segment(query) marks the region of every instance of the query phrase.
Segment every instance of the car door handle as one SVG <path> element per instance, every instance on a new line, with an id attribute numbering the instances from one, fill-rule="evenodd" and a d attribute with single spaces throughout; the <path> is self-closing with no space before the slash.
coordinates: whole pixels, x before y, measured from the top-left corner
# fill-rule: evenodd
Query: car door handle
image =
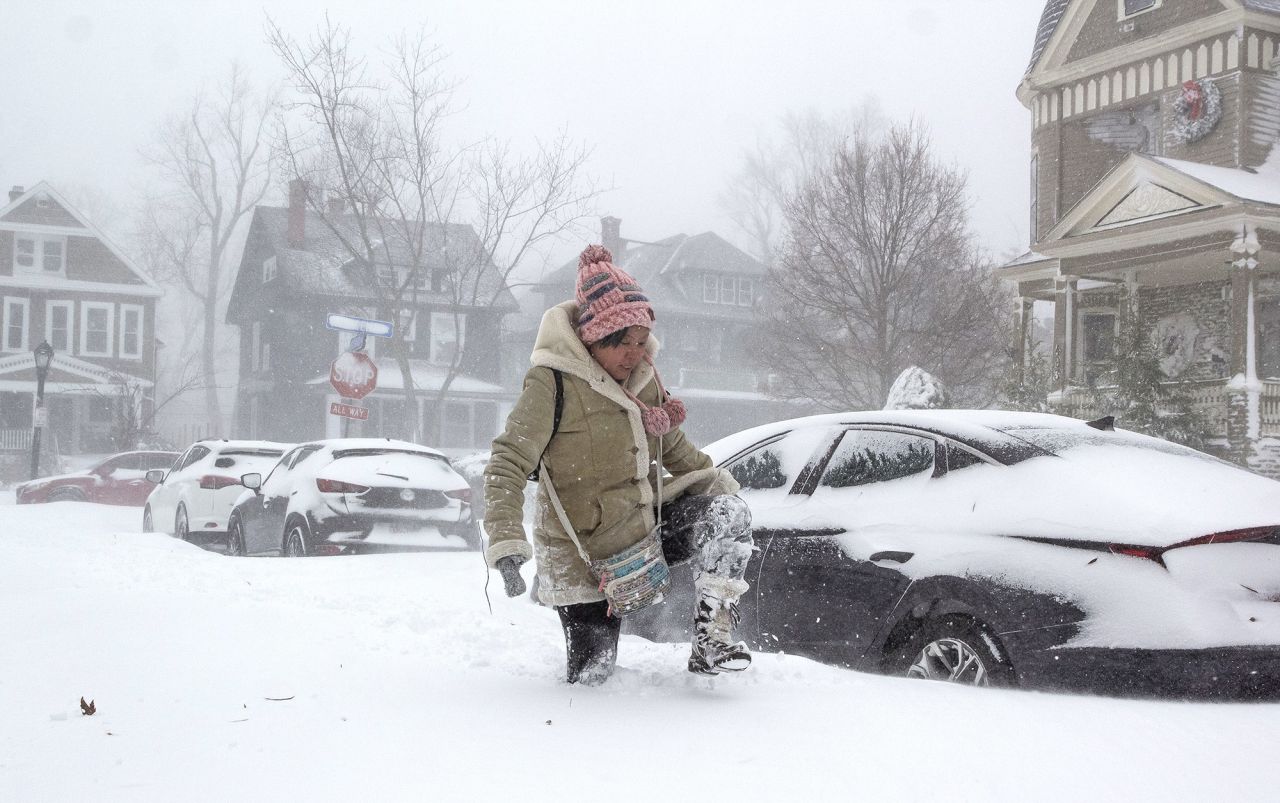
<path id="1" fill-rule="evenodd" d="M 881 551 L 872 554 L 870 557 L 870 562 L 889 561 L 899 563 L 905 563 L 913 557 L 915 553 L 900 551 Z"/>

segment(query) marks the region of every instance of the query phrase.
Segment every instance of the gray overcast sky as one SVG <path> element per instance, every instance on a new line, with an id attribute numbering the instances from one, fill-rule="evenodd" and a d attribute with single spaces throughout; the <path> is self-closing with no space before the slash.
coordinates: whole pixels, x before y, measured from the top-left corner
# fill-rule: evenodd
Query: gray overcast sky
<path id="1" fill-rule="evenodd" d="M 845 0 L 841 2 L 592 2 L 565 0 L 525 3 L 472 0 L 465 2 L 330 2 L 330 18 L 352 28 L 357 46 L 374 53 L 396 30 L 426 24 L 450 54 L 446 69 L 461 80 L 459 134 L 491 133 L 523 142 L 566 126 L 572 136 L 595 146 L 591 169 L 615 189 L 600 200 L 599 212 L 623 218 L 623 235 L 644 240 L 711 229 L 731 233 L 714 200 L 746 150 L 788 111 L 843 112 L 871 93 L 893 119 L 916 115 L 930 125 L 940 154 L 969 170 L 975 230 L 994 253 L 1025 245 L 1029 117 L 1013 95 L 1027 61 L 1042 3 L 1037 0 Z M 0 33 L 0 185 L 52 183 L 92 189 L 131 205 L 142 168 L 137 152 L 165 114 L 182 107 L 197 89 L 224 76 L 232 59 L 243 62 L 259 85 L 279 81 L 281 70 L 264 42 L 265 13 L 300 37 L 320 23 L 326 7 L 312 2 L 51 2 L 9 0 Z"/>

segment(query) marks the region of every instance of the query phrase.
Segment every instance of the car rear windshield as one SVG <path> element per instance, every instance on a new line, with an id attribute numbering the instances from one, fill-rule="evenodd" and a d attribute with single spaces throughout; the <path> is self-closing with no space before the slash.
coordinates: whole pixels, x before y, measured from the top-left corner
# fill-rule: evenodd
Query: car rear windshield
<path id="1" fill-rule="evenodd" d="M 1032 444 L 1052 454 L 1059 455 L 1076 448 L 1094 446 L 1133 448 L 1186 457 L 1193 457 L 1216 462 L 1216 458 L 1201 452 L 1164 440 L 1121 430 L 1105 431 L 1083 426 L 1078 428 L 1018 427 L 1014 426 L 1002 429 L 1004 433 Z"/>
<path id="2" fill-rule="evenodd" d="M 223 456 L 244 456 L 279 457 L 283 453 L 280 449 L 229 449 L 218 453 Z"/>
<path id="3" fill-rule="evenodd" d="M 407 455 L 449 463 L 446 457 L 424 452 L 397 449 L 377 448 L 360 448 L 356 449 L 335 450 L 334 455 L 334 460 L 352 457 L 362 457 L 388 455 Z"/>

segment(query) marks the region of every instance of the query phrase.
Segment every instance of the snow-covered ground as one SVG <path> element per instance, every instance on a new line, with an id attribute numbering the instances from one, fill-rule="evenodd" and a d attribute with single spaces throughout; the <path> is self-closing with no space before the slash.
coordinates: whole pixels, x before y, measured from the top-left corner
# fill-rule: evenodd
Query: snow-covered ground
<path id="1" fill-rule="evenodd" d="M 227 558 L 156 534 L 140 534 L 138 510 L 69 503 L 26 507 L 0 503 L 0 801 L 430 800 L 443 801 L 929 799 L 970 800 L 1276 800 L 1275 745 L 1280 742 L 1280 706 L 1166 703 L 971 689 L 846 672 L 790 656 L 762 655 L 744 676 L 707 679 L 683 671 L 688 648 L 623 637 L 619 673 L 601 689 L 571 687 L 561 683 L 562 643 L 554 612 L 502 596 L 500 581 L 489 584 L 493 613 L 485 606 L 483 565 L 479 553 L 384 555 L 303 560 Z M 80 695 L 96 701 L 96 716 L 81 716 Z"/>

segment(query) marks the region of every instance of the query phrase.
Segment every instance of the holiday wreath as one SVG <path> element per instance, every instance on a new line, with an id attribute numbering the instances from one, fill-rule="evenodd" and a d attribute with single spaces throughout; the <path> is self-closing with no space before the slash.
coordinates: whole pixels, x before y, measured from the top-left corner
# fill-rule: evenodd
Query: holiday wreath
<path id="1" fill-rule="evenodd" d="M 1198 81 L 1190 80 L 1183 83 L 1181 94 L 1174 104 L 1173 129 L 1172 133 L 1180 141 L 1186 143 L 1196 142 L 1209 134 L 1220 120 L 1222 113 L 1222 103 L 1221 92 L 1211 80 L 1203 79 Z"/>

